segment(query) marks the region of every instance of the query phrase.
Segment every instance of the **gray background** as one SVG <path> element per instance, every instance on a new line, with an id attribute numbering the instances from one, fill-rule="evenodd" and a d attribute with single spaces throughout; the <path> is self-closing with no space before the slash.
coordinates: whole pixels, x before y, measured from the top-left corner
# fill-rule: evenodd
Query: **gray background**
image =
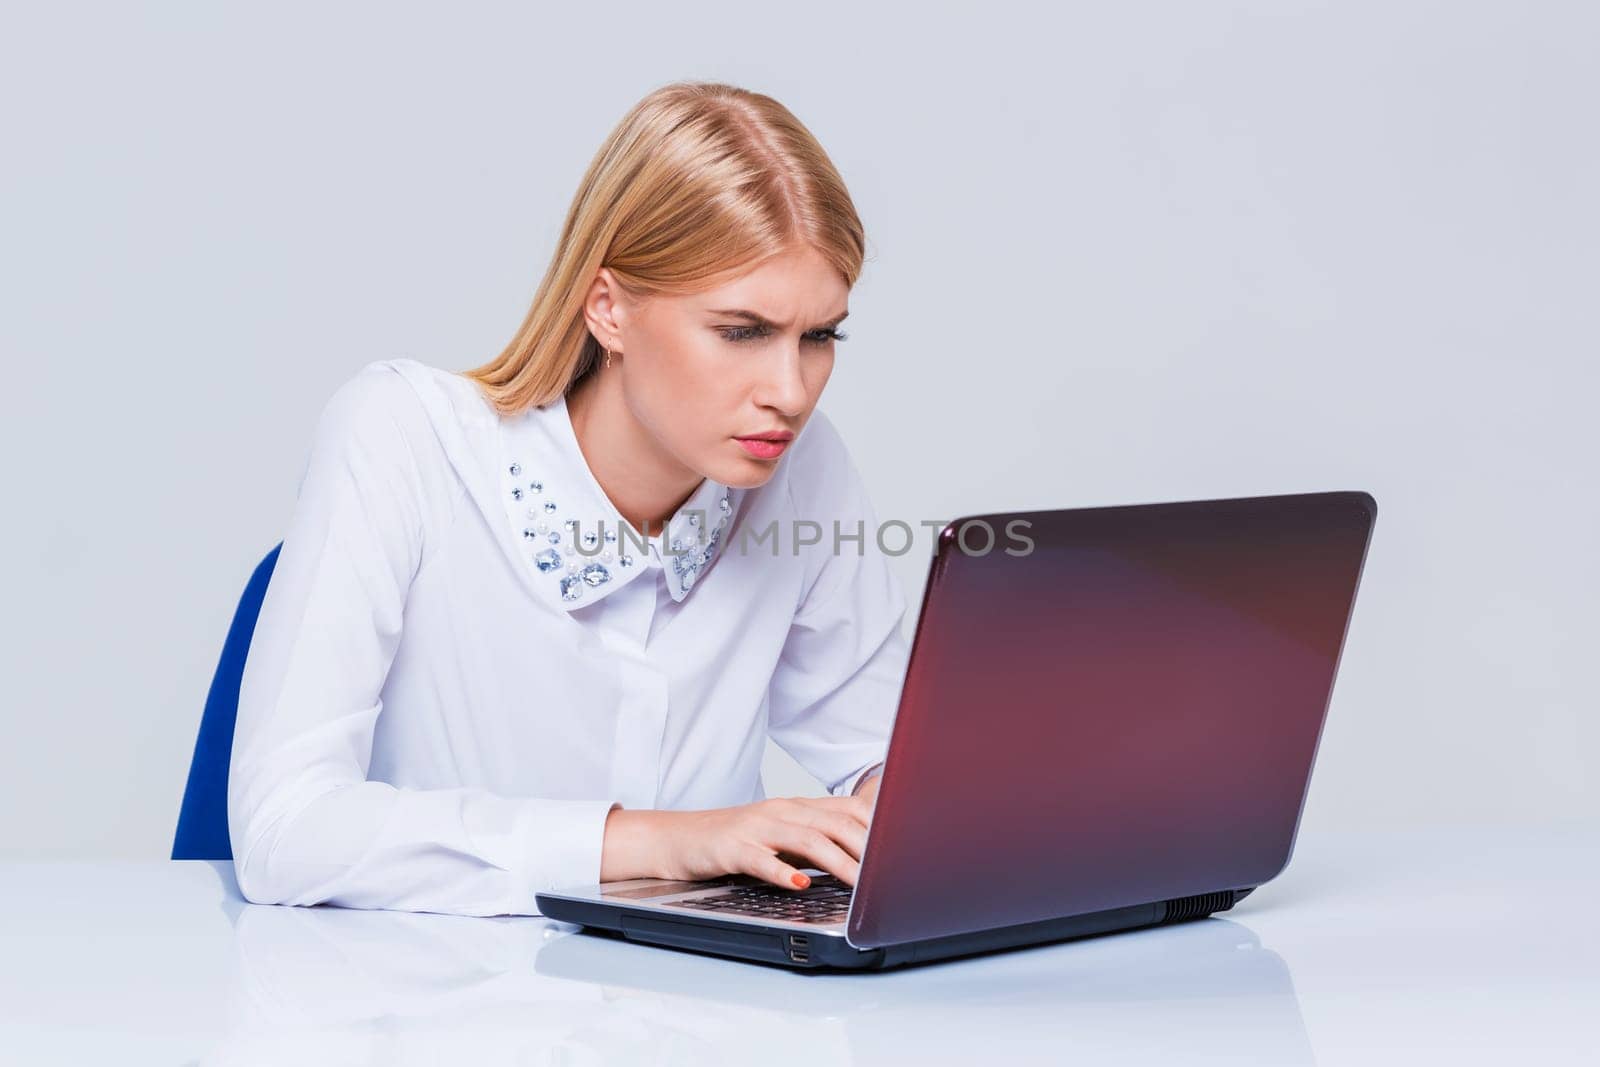
<path id="1" fill-rule="evenodd" d="M 846 176 L 869 230 L 871 255 L 823 405 L 842 429 L 885 517 L 944 519 L 979 511 L 1355 488 L 1374 492 L 1382 509 L 1302 829 L 1548 823 L 1596 816 L 1593 656 L 1596 510 L 1589 415 L 1596 381 L 1596 17 L 1586 5 L 1388 2 L 915 6 L 694 4 L 558 9 L 316 5 L 10 5 L 0 43 L 5 155 L 0 227 L 5 374 L 4 745 L 0 747 L 0 856 L 160 856 L 168 849 L 200 710 L 243 581 L 286 523 L 315 415 L 335 386 L 368 360 L 404 356 L 459 370 L 497 353 L 522 318 L 580 174 L 606 132 L 643 93 L 678 77 L 724 79 L 776 95 L 816 132 Z M 790 760 L 773 751 L 768 793 L 821 792 Z M 927 540 L 897 562 L 914 604 L 925 580 Z"/>

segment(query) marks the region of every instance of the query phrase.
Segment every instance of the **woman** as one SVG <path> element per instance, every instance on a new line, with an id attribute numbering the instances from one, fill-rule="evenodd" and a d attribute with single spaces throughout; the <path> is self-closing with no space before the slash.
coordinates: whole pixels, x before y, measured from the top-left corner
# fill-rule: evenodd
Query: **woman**
<path id="1" fill-rule="evenodd" d="M 864 247 L 861 225 L 839 175 L 810 133 L 771 98 L 720 84 L 672 84 L 649 95 L 626 116 L 591 163 L 569 212 L 555 255 L 519 333 L 493 362 L 458 374 L 403 358 L 370 363 L 338 389 L 323 411 L 243 673 L 229 783 L 229 820 L 239 886 L 250 901 L 483 914 L 538 914 L 533 895 L 545 887 L 639 877 L 701 879 L 742 872 L 788 888 L 809 884 L 800 867 L 822 868 L 853 886 L 906 664 L 905 598 L 878 542 L 875 514 L 839 434 L 815 406 L 829 376 Z M 765 798 L 759 764 L 769 735 L 828 787 L 826 798 Z"/>

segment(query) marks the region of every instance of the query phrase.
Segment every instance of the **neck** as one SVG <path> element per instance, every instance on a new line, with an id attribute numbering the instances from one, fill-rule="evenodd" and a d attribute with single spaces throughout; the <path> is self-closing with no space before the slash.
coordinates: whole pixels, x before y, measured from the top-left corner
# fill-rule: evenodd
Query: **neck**
<path id="1" fill-rule="evenodd" d="M 632 413 L 621 390 L 620 375 L 601 370 L 586 376 L 566 397 L 568 415 L 585 461 L 612 505 L 635 530 L 656 538 L 669 520 L 703 481 L 703 475 L 684 466 L 661 449 Z"/>

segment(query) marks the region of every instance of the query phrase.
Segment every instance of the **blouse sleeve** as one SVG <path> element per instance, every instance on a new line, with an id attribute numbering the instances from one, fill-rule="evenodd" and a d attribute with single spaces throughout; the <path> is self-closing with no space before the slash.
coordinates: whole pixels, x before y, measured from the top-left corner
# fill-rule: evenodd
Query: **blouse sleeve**
<path id="1" fill-rule="evenodd" d="M 909 645 L 902 626 L 908 603 L 888 556 L 878 544 L 876 514 L 861 478 L 836 430 L 820 412 L 814 412 L 805 432 L 814 434 L 812 462 L 792 478 L 795 518 L 820 524 L 822 540 L 812 548 L 821 559 L 794 617 L 769 688 L 768 735 L 837 796 L 851 795 L 860 780 L 884 761 L 908 661 Z M 838 517 L 840 546 L 835 552 L 833 522 Z M 899 544 L 903 538 L 894 535 L 886 543 Z"/>
<path id="2" fill-rule="evenodd" d="M 433 432 L 410 385 L 390 368 L 371 363 L 337 390 L 320 414 L 294 510 L 262 604 L 242 675 L 228 787 L 228 816 L 237 880 L 244 897 L 258 903 L 313 904 L 481 915 L 538 914 L 533 893 L 541 887 L 598 881 L 605 820 L 615 801 L 510 797 L 471 787 L 413 790 L 367 779 L 375 724 L 382 711 L 381 691 L 398 646 L 408 590 L 423 561 L 427 539 L 441 529 L 443 487 L 427 482 L 417 451 Z"/>

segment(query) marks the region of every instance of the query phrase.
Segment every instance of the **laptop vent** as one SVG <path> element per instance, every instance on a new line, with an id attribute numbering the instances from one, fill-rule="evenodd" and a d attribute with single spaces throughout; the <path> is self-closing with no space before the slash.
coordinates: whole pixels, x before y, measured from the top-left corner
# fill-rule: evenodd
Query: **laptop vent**
<path id="1" fill-rule="evenodd" d="M 1235 901 L 1235 894 L 1230 890 L 1174 899 L 1166 902 L 1166 913 L 1162 924 L 1179 922 L 1201 917 L 1231 908 Z"/>

